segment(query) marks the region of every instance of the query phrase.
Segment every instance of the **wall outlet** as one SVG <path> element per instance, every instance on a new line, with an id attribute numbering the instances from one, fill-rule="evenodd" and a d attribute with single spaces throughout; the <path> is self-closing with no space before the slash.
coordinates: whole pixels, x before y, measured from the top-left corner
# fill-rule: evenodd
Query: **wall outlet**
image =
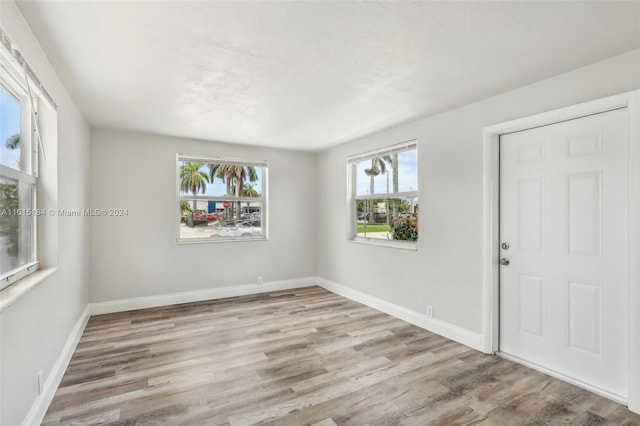
<path id="1" fill-rule="evenodd" d="M 427 305 L 426 310 L 426 316 L 429 318 L 433 318 L 434 312 L 433 306 L 429 305 Z"/>
<path id="2" fill-rule="evenodd" d="M 38 395 L 40 395 L 42 394 L 43 382 L 43 370 L 40 370 L 37 375 L 37 383 Z"/>
<path id="3" fill-rule="evenodd" d="M 258 285 L 263 284 L 263 278 L 262 276 L 258 276 L 257 281 L 257 283 L 260 284 Z"/>

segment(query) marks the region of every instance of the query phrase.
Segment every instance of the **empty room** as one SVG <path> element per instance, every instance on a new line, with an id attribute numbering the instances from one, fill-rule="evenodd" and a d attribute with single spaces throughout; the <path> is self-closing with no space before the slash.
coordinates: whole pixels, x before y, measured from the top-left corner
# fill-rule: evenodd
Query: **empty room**
<path id="1" fill-rule="evenodd" d="M 640 425 L 640 1 L 322 1 L 0 0 L 0 425 L 356 425 Z"/>

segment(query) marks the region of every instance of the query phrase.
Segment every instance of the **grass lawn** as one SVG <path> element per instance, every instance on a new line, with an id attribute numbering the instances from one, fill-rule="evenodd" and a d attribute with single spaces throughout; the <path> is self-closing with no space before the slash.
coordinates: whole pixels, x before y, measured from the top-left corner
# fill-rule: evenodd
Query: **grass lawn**
<path id="1" fill-rule="evenodd" d="M 390 226 L 387 224 L 370 224 L 358 223 L 357 228 L 357 233 L 370 232 L 390 232 Z"/>

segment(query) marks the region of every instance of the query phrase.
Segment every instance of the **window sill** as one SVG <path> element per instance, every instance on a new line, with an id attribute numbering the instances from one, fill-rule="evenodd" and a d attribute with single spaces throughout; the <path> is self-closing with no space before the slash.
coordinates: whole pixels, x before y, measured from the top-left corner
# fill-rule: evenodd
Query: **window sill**
<path id="1" fill-rule="evenodd" d="M 418 251 L 417 243 L 413 242 L 406 242 L 391 240 L 384 240 L 380 239 L 359 237 L 355 237 L 354 239 L 348 239 L 347 242 L 351 243 L 368 245 L 401 249 L 411 251 Z"/>
<path id="2" fill-rule="evenodd" d="M 50 267 L 41 269 L 21 279 L 0 291 L 0 313 L 16 302 L 16 301 L 43 282 L 57 271 L 58 267 Z"/>
<path id="3" fill-rule="evenodd" d="M 229 237 L 222 238 L 208 238 L 180 239 L 176 239 L 176 244 L 179 245 L 201 244 L 214 243 L 242 242 L 248 242 L 265 241 L 269 240 L 265 237 L 239 237 L 235 238 Z"/>

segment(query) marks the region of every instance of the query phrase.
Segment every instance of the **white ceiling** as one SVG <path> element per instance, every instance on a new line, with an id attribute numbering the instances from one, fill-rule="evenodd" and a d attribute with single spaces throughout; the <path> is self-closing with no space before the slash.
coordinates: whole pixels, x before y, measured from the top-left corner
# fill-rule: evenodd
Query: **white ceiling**
<path id="1" fill-rule="evenodd" d="M 90 1 L 18 1 L 19 8 L 76 102 L 92 126 L 128 129 L 209 140 L 307 150 L 319 150 L 408 121 L 437 113 L 608 58 L 640 47 L 640 2 L 539 2 L 320 2 Z"/>

